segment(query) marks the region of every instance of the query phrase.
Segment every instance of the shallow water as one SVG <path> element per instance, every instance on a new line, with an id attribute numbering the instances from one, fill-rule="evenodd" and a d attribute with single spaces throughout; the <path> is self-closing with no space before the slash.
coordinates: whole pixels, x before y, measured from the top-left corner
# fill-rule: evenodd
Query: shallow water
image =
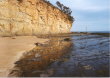
<path id="1" fill-rule="evenodd" d="M 107 37 L 96 35 L 85 35 L 79 36 L 75 35 L 77 36 L 71 36 L 72 41 L 64 41 L 62 37 L 55 38 L 51 39 L 50 44 L 48 45 L 40 46 L 36 46 L 36 48 L 24 56 L 20 61 L 16 62 L 16 67 L 14 67 L 20 70 L 17 73 L 17 75 L 25 77 L 34 77 L 38 76 L 45 77 L 49 76 L 54 77 L 101 77 L 99 76 L 105 77 L 109 76 L 109 55 L 110 57 L 109 50 L 109 44 L 110 42 L 109 37 Z"/>
<path id="2" fill-rule="evenodd" d="M 66 56 L 68 59 L 69 60 L 65 62 L 58 61 L 54 63 L 50 66 L 50 69 L 53 68 L 55 69 L 55 71 L 53 75 L 52 76 L 56 77 L 56 76 L 60 77 L 64 77 L 68 76 L 75 77 L 98 77 L 103 76 L 101 77 L 109 76 L 109 58 L 110 60 L 109 55 L 110 55 L 109 52 L 109 44 L 110 42 L 108 37 L 106 37 L 95 35 L 84 35 L 82 36 L 74 36 L 72 37 L 73 49 L 71 53 L 67 56 Z"/>

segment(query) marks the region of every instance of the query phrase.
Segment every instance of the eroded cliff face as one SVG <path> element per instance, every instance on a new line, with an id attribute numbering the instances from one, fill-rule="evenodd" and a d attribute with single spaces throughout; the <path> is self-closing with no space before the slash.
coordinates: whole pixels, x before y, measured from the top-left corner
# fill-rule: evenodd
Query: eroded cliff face
<path id="1" fill-rule="evenodd" d="M 66 33 L 70 32 L 70 30 L 72 25 L 72 21 L 70 20 L 69 19 L 68 15 L 65 14 L 58 9 L 48 3 L 47 3 L 43 0 L 0 0 L 0 36 L 5 36 L 22 35 L 32 35 L 47 34 L 51 34 Z"/>

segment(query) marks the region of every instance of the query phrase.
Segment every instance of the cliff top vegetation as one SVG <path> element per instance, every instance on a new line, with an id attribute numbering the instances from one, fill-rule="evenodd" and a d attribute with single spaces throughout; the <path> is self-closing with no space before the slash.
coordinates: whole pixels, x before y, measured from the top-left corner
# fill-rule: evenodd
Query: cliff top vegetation
<path id="1" fill-rule="evenodd" d="M 68 15 L 68 19 L 73 22 L 74 22 L 74 19 L 72 15 L 71 17 L 72 12 L 71 9 L 58 1 L 56 3 L 57 6 L 54 5 L 49 2 L 51 1 L 46 0 L 42 0 L 54 7 L 58 9 L 62 12 Z"/>

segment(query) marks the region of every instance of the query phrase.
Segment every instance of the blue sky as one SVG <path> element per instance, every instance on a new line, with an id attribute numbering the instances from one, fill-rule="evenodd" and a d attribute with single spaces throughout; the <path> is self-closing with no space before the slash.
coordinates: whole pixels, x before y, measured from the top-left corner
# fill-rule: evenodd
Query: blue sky
<path id="1" fill-rule="evenodd" d="M 73 26 L 71 30 L 72 31 L 85 31 L 87 27 L 88 32 L 89 31 L 109 31 L 110 26 L 109 17 L 109 13 L 110 7 L 109 9 L 110 5 L 109 7 L 110 0 L 47 0 L 49 1 L 53 4 L 55 5 L 56 1 L 59 1 L 65 5 L 71 8 L 73 12 L 72 15 L 75 19 L 75 23 L 74 21 Z"/>

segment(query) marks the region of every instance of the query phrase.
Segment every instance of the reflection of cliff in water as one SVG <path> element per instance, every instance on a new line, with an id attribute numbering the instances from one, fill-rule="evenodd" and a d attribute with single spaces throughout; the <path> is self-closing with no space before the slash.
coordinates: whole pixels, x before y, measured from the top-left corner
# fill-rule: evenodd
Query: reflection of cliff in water
<path id="1" fill-rule="evenodd" d="M 71 41 L 67 40 L 69 39 L 65 40 L 63 39 L 65 38 L 51 38 L 49 44 L 46 44 L 37 46 L 31 51 L 24 55 L 22 59 L 16 62 L 16 66 L 10 74 L 10 76 L 16 76 L 29 77 L 44 76 L 51 76 L 51 74 L 55 71 L 51 69 L 50 70 L 46 70 L 51 63 L 60 59 L 64 55 L 68 53 L 70 49 L 72 44 Z M 44 72 L 48 72 L 48 74 L 43 74 L 41 73 L 46 73 Z M 65 61 L 69 59 L 64 59 Z M 47 71 L 44 71 L 45 70 Z"/>

